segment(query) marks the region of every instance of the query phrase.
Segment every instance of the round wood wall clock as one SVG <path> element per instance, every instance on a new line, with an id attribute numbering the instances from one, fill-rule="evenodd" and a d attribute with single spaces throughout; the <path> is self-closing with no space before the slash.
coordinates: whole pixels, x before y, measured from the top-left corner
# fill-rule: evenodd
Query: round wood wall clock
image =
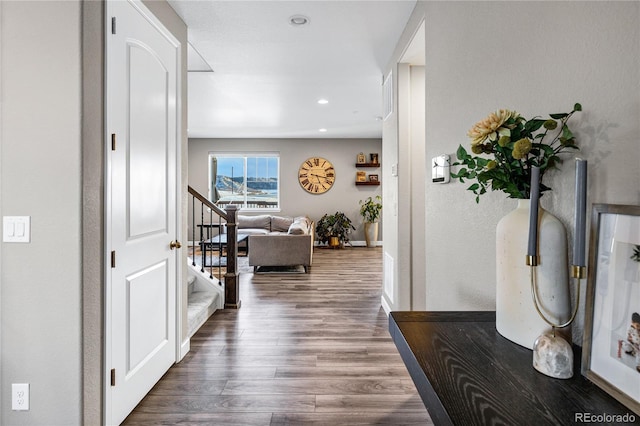
<path id="1" fill-rule="evenodd" d="M 299 177 L 299 182 L 303 189 L 312 194 L 321 194 L 327 192 L 333 185 L 335 181 L 335 171 L 331 162 L 321 157 L 312 157 L 303 162 L 299 169 L 298 175 Z"/>

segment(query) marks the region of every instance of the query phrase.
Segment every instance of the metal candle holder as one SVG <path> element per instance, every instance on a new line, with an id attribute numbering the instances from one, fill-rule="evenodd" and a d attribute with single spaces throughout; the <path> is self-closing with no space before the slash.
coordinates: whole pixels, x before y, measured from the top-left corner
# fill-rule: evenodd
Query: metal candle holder
<path id="1" fill-rule="evenodd" d="M 540 308 L 538 300 L 536 287 L 537 277 L 535 266 L 539 265 L 537 256 L 527 256 L 527 263 L 531 268 L 531 290 L 534 307 L 542 319 L 551 326 L 551 333 L 544 333 L 536 339 L 533 349 L 533 365 L 536 370 L 551 377 L 565 379 L 573 377 L 573 351 L 571 345 L 563 338 L 556 334 L 556 329 L 564 328 L 570 325 L 575 318 L 578 310 L 580 298 L 580 280 L 586 276 L 586 268 L 583 266 L 572 265 L 571 271 L 571 275 L 576 281 L 576 300 L 574 308 L 570 317 L 566 322 L 560 324 L 556 324 L 545 315 Z"/>
<path id="2" fill-rule="evenodd" d="M 544 374 L 556 378 L 567 379 L 573 377 L 573 351 L 571 346 L 564 338 L 556 335 L 556 329 L 563 328 L 571 324 L 576 316 L 580 300 L 580 280 L 586 277 L 586 269 L 584 265 L 584 232 L 586 220 L 586 196 L 587 162 L 576 158 L 576 195 L 574 245 L 574 251 L 573 264 L 571 268 L 571 277 L 576 280 L 576 303 L 570 318 L 562 324 L 556 324 L 547 318 L 539 306 L 536 287 L 537 280 L 536 267 L 539 263 L 537 252 L 537 211 L 532 210 L 534 197 L 536 210 L 539 196 L 540 174 L 539 168 L 534 166 L 531 171 L 531 192 L 532 206 L 530 213 L 528 254 L 527 252 L 526 263 L 531 269 L 531 290 L 534 307 L 542 319 L 551 326 L 551 333 L 544 333 L 535 340 L 533 350 L 533 365 L 535 369 Z"/>

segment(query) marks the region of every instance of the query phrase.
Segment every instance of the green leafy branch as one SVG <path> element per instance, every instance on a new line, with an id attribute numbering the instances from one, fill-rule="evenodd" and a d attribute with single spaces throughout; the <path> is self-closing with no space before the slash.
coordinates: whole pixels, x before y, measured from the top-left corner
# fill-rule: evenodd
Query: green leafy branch
<path id="1" fill-rule="evenodd" d="M 476 194 L 476 202 L 488 189 L 504 191 L 511 198 L 526 199 L 530 194 L 530 173 L 533 166 L 540 167 L 541 180 L 546 170 L 562 164 L 561 153 L 568 150 L 579 150 L 573 133 L 567 123 L 574 113 L 582 110 L 582 106 L 576 102 L 572 111 L 568 113 L 550 114 L 550 118 L 545 120 L 538 117 L 528 120 L 515 113 L 504 122 L 499 129 L 487 135 L 484 142 L 472 145 L 471 155 L 461 144 L 456 152 L 457 160 L 451 166 L 463 166 L 455 173 L 451 173 L 452 177 L 459 179 L 461 183 L 476 180 L 467 189 Z M 551 190 L 548 186 L 541 184 L 540 188 L 541 192 Z M 481 154 L 493 156 L 491 159 L 472 154 Z"/>

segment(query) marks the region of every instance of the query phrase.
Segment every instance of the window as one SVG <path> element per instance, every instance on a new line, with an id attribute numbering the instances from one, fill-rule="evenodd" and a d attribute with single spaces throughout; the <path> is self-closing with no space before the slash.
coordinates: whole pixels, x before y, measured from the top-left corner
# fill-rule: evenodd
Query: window
<path id="1" fill-rule="evenodd" d="M 210 193 L 208 198 L 218 205 L 236 204 L 245 209 L 263 210 L 268 209 L 275 210 L 279 209 L 279 154 L 275 153 L 243 154 L 219 153 L 210 153 L 209 158 Z"/>

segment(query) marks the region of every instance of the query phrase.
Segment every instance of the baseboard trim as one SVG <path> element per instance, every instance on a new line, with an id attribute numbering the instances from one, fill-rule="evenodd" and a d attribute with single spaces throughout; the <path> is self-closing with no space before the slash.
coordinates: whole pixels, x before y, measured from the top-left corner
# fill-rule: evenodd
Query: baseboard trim
<path id="1" fill-rule="evenodd" d="M 350 241 L 351 245 L 355 247 L 366 247 L 366 241 Z M 376 244 L 377 247 L 381 247 L 383 244 L 383 242 L 381 241 L 377 241 Z"/>
<path id="2" fill-rule="evenodd" d="M 381 296 L 381 305 L 384 311 L 387 315 L 387 316 L 389 315 L 391 311 L 391 307 L 388 304 L 384 296 Z"/>
<path id="3" fill-rule="evenodd" d="M 357 247 L 366 247 L 366 241 L 362 241 L 358 240 L 359 241 L 353 241 L 353 240 L 346 244 L 346 246 L 352 245 L 350 246 Z M 377 241 L 376 244 L 377 247 L 381 247 L 383 246 L 383 242 L 381 241 Z M 315 244 L 316 246 L 320 246 L 320 245 L 316 240 Z"/>
<path id="4" fill-rule="evenodd" d="M 186 355 L 190 350 L 190 339 L 186 339 L 180 346 L 179 351 L 178 358 L 177 362 L 180 362 Z"/>

